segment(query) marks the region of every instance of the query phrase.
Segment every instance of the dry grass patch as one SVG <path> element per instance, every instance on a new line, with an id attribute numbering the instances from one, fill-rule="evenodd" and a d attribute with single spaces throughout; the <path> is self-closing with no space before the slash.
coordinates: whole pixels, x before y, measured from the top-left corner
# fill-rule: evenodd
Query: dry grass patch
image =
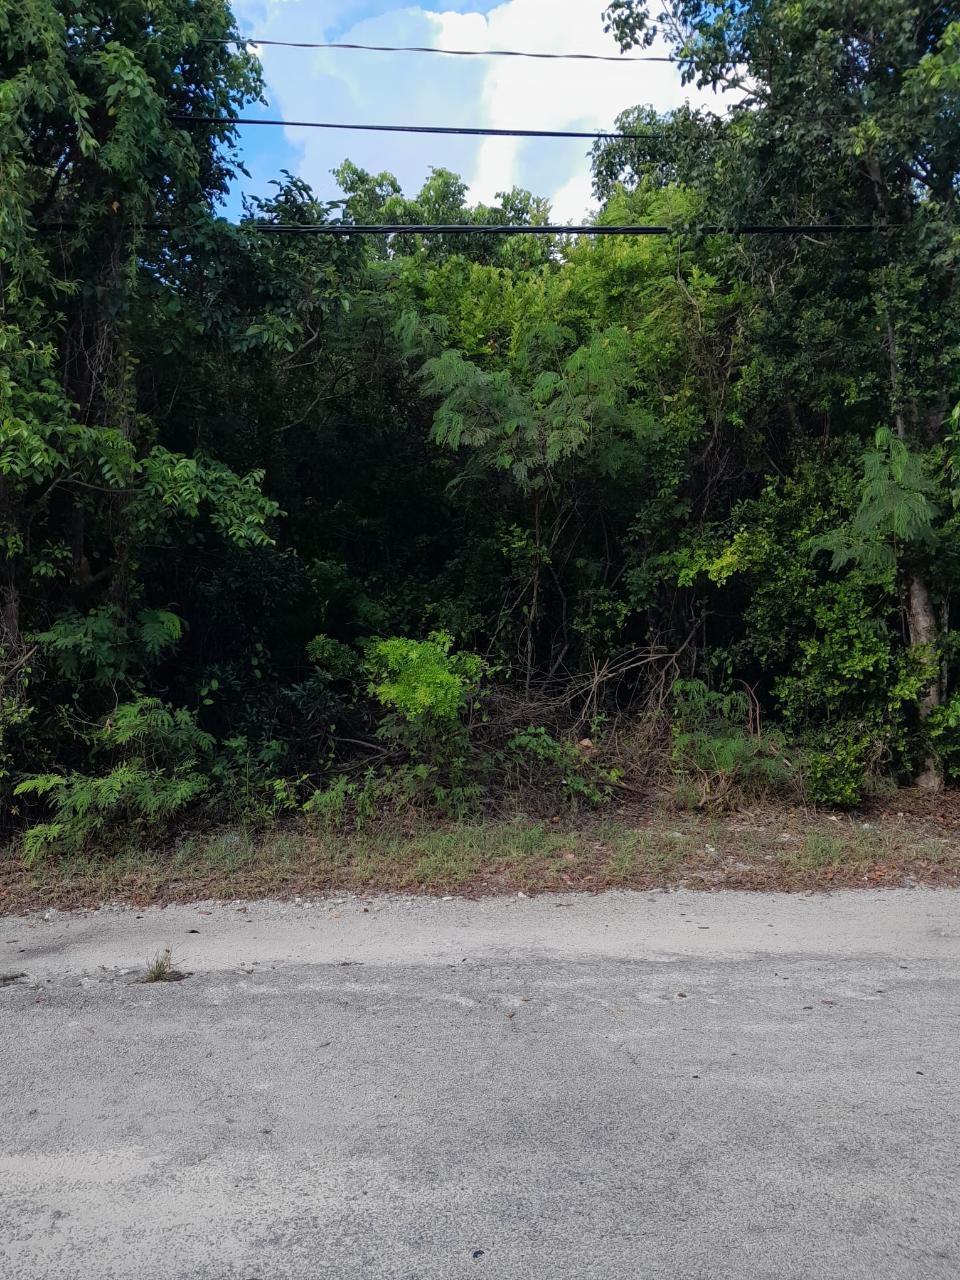
<path id="1" fill-rule="evenodd" d="M 163 848 L 131 844 L 82 856 L 52 857 L 28 870 L 14 848 L 0 855 L 0 911 L 9 912 L 47 906 L 76 907 L 117 899 L 137 903 L 328 894 L 341 891 L 481 894 L 667 887 L 799 890 L 907 884 L 960 884 L 960 841 L 956 825 L 917 815 L 871 815 L 870 821 L 780 810 L 757 810 L 720 819 L 666 810 L 595 819 L 536 821 L 520 817 L 474 824 L 402 826 L 396 821 L 350 833 L 321 832 L 293 824 L 258 834 L 238 828 L 185 836 Z"/>

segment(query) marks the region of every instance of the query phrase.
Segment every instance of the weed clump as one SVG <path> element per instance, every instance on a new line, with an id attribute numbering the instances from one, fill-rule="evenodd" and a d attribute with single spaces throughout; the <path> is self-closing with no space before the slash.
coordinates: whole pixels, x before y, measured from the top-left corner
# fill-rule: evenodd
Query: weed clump
<path id="1" fill-rule="evenodd" d="M 171 948 L 167 947 L 147 963 L 146 972 L 139 982 L 147 984 L 183 981 L 189 975 L 175 968 L 174 968 Z"/>

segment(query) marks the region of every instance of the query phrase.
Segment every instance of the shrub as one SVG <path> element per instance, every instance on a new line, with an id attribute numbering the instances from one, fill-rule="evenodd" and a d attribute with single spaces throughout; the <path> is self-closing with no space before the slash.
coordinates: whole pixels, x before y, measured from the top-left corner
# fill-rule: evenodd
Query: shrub
<path id="1" fill-rule="evenodd" d="M 9 784 L 14 756 L 13 748 L 33 710 L 19 691 L 5 695 L 0 686 L 0 796 Z"/>
<path id="2" fill-rule="evenodd" d="M 803 793 L 810 803 L 827 807 L 852 808 L 860 803 L 865 791 L 877 788 L 880 784 L 881 766 L 889 766 L 893 749 L 902 755 L 906 750 L 905 735 L 895 732 L 886 716 L 878 711 L 863 719 L 841 721 L 808 738 L 802 756 Z"/>
<path id="3" fill-rule="evenodd" d="M 960 692 L 954 692 L 946 701 L 932 709 L 926 722 L 926 727 L 932 747 L 941 761 L 946 775 L 950 779 L 960 778 Z"/>
<path id="4" fill-rule="evenodd" d="M 348 646 L 328 636 L 321 634 L 309 641 L 306 646 L 307 656 L 316 668 L 316 678 L 325 683 L 331 683 L 339 681 L 354 681 L 360 673 L 361 665 L 359 655 Z"/>
<path id="5" fill-rule="evenodd" d="M 182 708 L 176 710 L 154 698 L 143 697 L 119 707 L 91 737 L 91 749 L 112 752 L 115 761 L 102 773 L 47 774 L 30 777 L 17 784 L 14 795 L 43 797 L 53 810 L 52 821 L 32 825 L 24 835 L 23 847 L 26 863 L 33 864 L 49 847 L 64 846 L 80 850 L 107 827 L 128 823 L 165 821 L 208 792 L 209 778 L 206 769 L 214 744 L 212 737 L 198 728 L 195 713 Z"/>
<path id="6" fill-rule="evenodd" d="M 575 745 L 571 742 L 558 740 L 545 727 L 532 725 L 510 736 L 506 744 L 505 755 L 508 768 L 517 786 L 537 787 L 560 792 L 574 804 L 582 802 L 595 809 L 608 802 L 619 776 L 618 770 L 605 768 L 596 761 L 591 742 Z"/>
<path id="7" fill-rule="evenodd" d="M 46 631 L 34 637 L 59 673 L 69 679 L 79 680 L 88 679 L 95 684 L 110 685 L 121 679 L 139 666 L 153 664 L 176 645 L 182 635 L 183 621 L 170 611 L 154 609 L 141 610 L 133 621 L 126 619 L 117 607 L 106 605 L 82 614 L 71 612 L 63 615 Z"/>
<path id="8" fill-rule="evenodd" d="M 370 680 L 368 691 L 382 706 L 396 710 L 407 722 L 453 723 L 478 690 L 483 671 L 483 662 L 477 655 L 451 651 L 453 640 L 447 632 L 434 632 L 424 641 L 396 637 L 369 642 L 366 651 L 366 665 Z"/>
<path id="9" fill-rule="evenodd" d="M 812 804 L 845 809 L 854 807 L 861 801 L 863 788 L 863 749 L 861 743 L 849 738 L 838 742 L 832 750 L 812 750 L 807 752 L 804 761 L 804 794 Z"/>
<path id="10" fill-rule="evenodd" d="M 477 655 L 452 650 L 452 637 L 446 632 L 433 632 L 424 642 L 401 637 L 369 641 L 365 650 L 365 666 L 369 677 L 368 692 L 387 712 L 376 729 L 377 736 L 407 758 L 401 763 L 382 769 L 377 781 L 383 800 L 402 807 L 410 804 L 432 808 L 446 815 L 461 817 L 475 811 L 482 791 L 472 775 L 483 765 L 471 742 L 472 708 L 478 698 L 485 665 Z"/>
<path id="11" fill-rule="evenodd" d="M 316 789 L 302 807 L 305 813 L 317 819 L 324 829 L 331 831 L 343 829 L 349 805 L 354 801 L 358 791 L 357 785 L 344 775 L 340 775 L 328 786 Z"/>
<path id="12" fill-rule="evenodd" d="M 385 806 L 393 803 L 391 771 L 378 772 L 369 766 L 360 779 L 355 781 L 342 774 L 325 787 L 318 788 L 302 806 L 304 813 L 317 820 L 323 828 L 329 831 L 343 830 L 351 823 L 357 832 L 362 830 L 372 818 L 383 812 Z"/>
<path id="13" fill-rule="evenodd" d="M 241 822 L 265 822 L 299 807 L 299 793 L 306 778 L 285 776 L 281 771 L 288 747 L 282 742 L 272 738 L 254 745 L 243 735 L 237 735 L 221 742 L 210 766 L 210 780 L 219 790 L 224 802 L 232 812 L 232 816 Z"/>
<path id="14" fill-rule="evenodd" d="M 733 806 L 785 788 L 794 775 L 794 766 L 786 756 L 783 736 L 778 731 L 761 729 L 758 719 L 751 716 L 751 703 L 746 693 L 739 691 L 723 693 L 712 691 L 700 680 L 676 681 L 672 689 L 673 707 L 671 766 L 681 797 L 691 795 L 698 807 L 720 808 Z"/>

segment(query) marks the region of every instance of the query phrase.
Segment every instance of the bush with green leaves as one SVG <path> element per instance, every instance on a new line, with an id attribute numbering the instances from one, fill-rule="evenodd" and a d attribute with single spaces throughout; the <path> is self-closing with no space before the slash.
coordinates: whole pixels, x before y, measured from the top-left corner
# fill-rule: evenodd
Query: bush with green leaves
<path id="1" fill-rule="evenodd" d="M 948 777 L 953 780 L 960 778 L 960 692 L 954 691 L 951 696 L 932 710 L 926 722 L 926 727 L 932 747 L 941 761 Z"/>
<path id="2" fill-rule="evenodd" d="M 34 637 L 60 675 L 69 680 L 88 680 L 94 684 L 111 685 L 147 664 L 154 663 L 176 646 L 183 634 L 183 620 L 169 610 L 141 609 L 132 619 L 115 605 L 101 605 L 84 614 L 69 612 L 62 615 L 47 629 Z"/>
<path id="3" fill-rule="evenodd" d="M 359 677 L 362 670 L 361 658 L 356 651 L 343 643 L 324 634 L 319 634 L 306 644 L 306 653 L 314 667 L 316 679 L 325 684 L 331 684 L 339 682 L 354 683 Z"/>
<path id="4" fill-rule="evenodd" d="M 804 797 L 812 804 L 833 808 L 853 808 L 859 804 L 870 781 L 876 777 L 879 765 L 886 755 L 886 733 L 882 725 L 872 729 L 868 721 L 841 721 L 812 736 L 801 754 Z"/>
<path id="5" fill-rule="evenodd" d="M 396 803 L 422 805 L 441 812 L 464 815 L 476 810 L 482 793 L 475 776 L 479 762 L 472 738 L 473 714 L 480 697 L 485 665 L 478 655 L 454 650 L 452 636 L 444 632 L 433 632 L 423 641 L 400 637 L 369 641 L 365 648 L 365 666 L 369 677 L 368 692 L 386 712 L 377 726 L 376 735 L 405 759 L 384 769 L 380 785 Z"/>
<path id="6" fill-rule="evenodd" d="M 355 811 L 356 798 L 361 792 L 358 784 L 350 779 L 344 774 L 340 774 L 327 785 L 316 789 L 313 793 L 302 805 L 303 812 L 319 823 L 322 828 L 328 831 L 342 830 L 346 826 L 348 814 Z M 358 829 L 362 824 L 362 819 L 358 816 L 356 822 Z"/>
<path id="7" fill-rule="evenodd" d="M 155 698 L 144 697 L 120 705 L 90 736 L 91 753 L 106 757 L 101 773 L 44 774 L 26 778 L 13 789 L 16 796 L 41 798 L 52 810 L 51 820 L 31 825 L 23 836 L 23 853 L 29 865 L 51 848 L 83 849 L 112 829 L 164 823 L 204 796 L 210 787 L 209 767 L 214 745 L 213 738 L 198 727 L 195 713 L 183 708 L 174 708 Z"/>
<path id="8" fill-rule="evenodd" d="M 841 807 L 854 807 L 868 790 L 912 776 L 941 720 L 923 729 L 917 709 L 937 667 L 936 653 L 919 646 L 898 649 L 892 629 L 880 618 L 871 615 L 868 602 L 852 575 L 830 593 L 829 607 L 816 609 L 822 631 L 801 643 L 794 673 L 777 681 L 776 693 L 787 724 L 804 746 L 804 790 L 811 803 Z"/>
<path id="9" fill-rule="evenodd" d="M 16 689 L 12 693 L 4 695 L 0 690 L 0 798 L 8 785 L 13 774 L 13 766 L 15 758 L 15 749 L 22 739 L 32 713 L 32 709 L 23 689 Z"/>
<path id="10" fill-rule="evenodd" d="M 477 694 L 484 668 L 482 659 L 471 653 L 453 651 L 453 637 L 446 632 L 433 632 L 426 640 L 420 641 L 403 637 L 373 640 L 366 645 L 365 664 L 370 679 L 368 691 L 382 706 L 394 710 L 407 724 L 425 726 L 453 725 Z"/>
<path id="11" fill-rule="evenodd" d="M 744 690 L 715 691 L 699 680 L 678 680 L 672 687 L 673 710 L 670 759 L 677 796 L 702 808 L 720 809 L 785 792 L 793 779 L 796 767 L 787 753 L 784 737 L 778 730 L 761 727 L 756 705 Z"/>
<path id="12" fill-rule="evenodd" d="M 620 776 L 618 769 L 603 765 L 596 757 L 596 750 L 591 740 L 577 743 L 557 738 L 543 726 L 532 725 L 508 737 L 502 754 L 511 786 L 520 793 L 541 792 L 561 796 L 575 808 L 582 805 L 592 808 L 600 808 L 609 801 Z"/>
<path id="13" fill-rule="evenodd" d="M 265 823 L 298 809 L 302 790 L 306 782 L 306 776 L 292 776 L 284 768 L 287 751 L 285 744 L 274 738 L 254 744 L 244 735 L 235 735 L 218 743 L 209 766 L 211 793 L 224 815 L 240 823 Z"/>
<path id="14" fill-rule="evenodd" d="M 840 579 L 819 584 L 809 595 L 810 615 L 803 633 L 797 639 L 790 671 L 776 680 L 774 691 L 782 716 L 792 731 L 799 733 L 826 720 L 837 721 L 861 714 L 868 708 L 886 708 L 891 692 L 898 685 L 904 653 L 885 615 L 892 602 L 892 582 L 879 585 L 855 571 Z"/>

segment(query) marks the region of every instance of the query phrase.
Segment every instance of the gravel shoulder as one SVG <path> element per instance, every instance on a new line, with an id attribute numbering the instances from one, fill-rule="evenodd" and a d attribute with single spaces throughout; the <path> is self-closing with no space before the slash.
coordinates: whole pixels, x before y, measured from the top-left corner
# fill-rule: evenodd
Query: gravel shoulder
<path id="1" fill-rule="evenodd" d="M 875 954 L 934 959 L 955 957 L 960 937 L 960 892 L 949 890 L 917 889 L 796 894 L 725 893 L 717 896 L 687 890 L 503 897 L 480 899 L 348 895 L 308 902 L 204 902 L 137 909 L 108 906 L 86 911 L 50 911 L 0 918 L 0 966 L 25 970 L 35 980 L 134 969 L 146 959 L 169 947 L 179 966 L 198 973 L 269 964 L 436 964 L 462 956 L 597 958 L 616 957 L 634 961 L 692 957 L 725 959 L 794 954 L 845 958 Z"/>

